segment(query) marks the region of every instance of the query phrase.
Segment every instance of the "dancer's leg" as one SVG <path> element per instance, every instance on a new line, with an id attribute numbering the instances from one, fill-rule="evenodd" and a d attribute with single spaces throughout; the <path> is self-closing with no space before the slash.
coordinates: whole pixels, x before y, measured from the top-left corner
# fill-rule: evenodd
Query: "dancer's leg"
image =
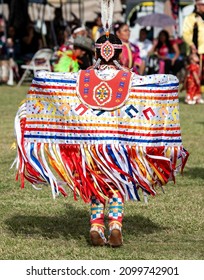
<path id="1" fill-rule="evenodd" d="M 114 193 L 110 191 L 109 200 L 109 238 L 108 242 L 111 246 L 116 247 L 121 246 L 123 241 L 122 240 L 122 224 L 124 208 L 124 200 L 120 192 L 116 191 L 115 195 Z"/>
<path id="2" fill-rule="evenodd" d="M 91 215 L 90 222 L 91 226 L 90 235 L 92 243 L 95 246 L 101 246 L 106 244 L 106 239 L 104 233 L 105 226 L 104 225 L 104 213 L 105 205 L 95 198 L 95 196 L 92 196 L 91 201 Z"/>

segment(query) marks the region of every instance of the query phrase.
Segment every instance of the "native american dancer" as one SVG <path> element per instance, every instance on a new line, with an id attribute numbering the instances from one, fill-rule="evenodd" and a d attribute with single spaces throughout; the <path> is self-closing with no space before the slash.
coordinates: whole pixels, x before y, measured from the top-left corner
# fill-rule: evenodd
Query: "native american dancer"
<path id="1" fill-rule="evenodd" d="M 122 233 L 123 205 L 125 200 L 140 200 L 141 194 L 145 197 L 149 194 L 154 196 L 169 181 L 174 180 L 177 173 L 183 170 L 189 153 L 183 148 L 182 143 L 179 120 L 178 91 L 178 79 L 171 75 L 160 75 L 140 76 L 120 66 L 118 62 L 122 47 L 122 43 L 115 35 L 107 34 L 99 38 L 96 43 L 96 63 L 92 68 L 74 73 L 63 73 L 39 72 L 34 78 L 25 102 L 20 107 L 15 120 L 15 125 L 18 148 L 17 165 L 21 186 L 24 187 L 24 179 L 28 180 L 34 186 L 39 184 L 43 187 L 46 184 L 50 185 L 54 198 L 61 193 L 65 196 L 67 187 L 73 190 L 74 198 L 80 197 L 87 203 L 91 203 L 91 227 L 90 234 L 93 245 L 102 245 L 107 244 L 104 232 L 104 212 L 106 201 L 109 206 L 109 233 L 108 244 L 115 247 L 122 245 Z"/>

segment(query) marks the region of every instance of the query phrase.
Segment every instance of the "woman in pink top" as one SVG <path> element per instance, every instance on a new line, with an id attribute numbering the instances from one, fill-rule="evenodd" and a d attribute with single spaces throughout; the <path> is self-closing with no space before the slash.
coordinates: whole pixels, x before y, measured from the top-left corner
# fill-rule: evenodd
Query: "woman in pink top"
<path id="1" fill-rule="evenodd" d="M 153 52 L 158 55 L 159 61 L 159 73 L 162 74 L 172 74 L 176 75 L 180 70 L 183 66 L 183 64 L 181 60 L 179 60 L 180 52 L 178 46 L 175 42 L 171 41 L 169 37 L 169 33 L 165 30 L 161 30 L 159 34 L 158 39 L 156 43 L 153 48 Z"/>
<path id="2" fill-rule="evenodd" d="M 141 74 L 141 71 L 143 62 L 140 56 L 139 49 L 138 47 L 130 42 L 129 43 L 130 34 L 130 30 L 128 24 L 121 22 L 116 22 L 114 26 L 114 32 L 115 34 L 122 42 L 123 43 L 122 54 L 120 58 L 120 63 L 124 66 L 130 69 L 132 68 L 135 73 L 140 74 Z"/>

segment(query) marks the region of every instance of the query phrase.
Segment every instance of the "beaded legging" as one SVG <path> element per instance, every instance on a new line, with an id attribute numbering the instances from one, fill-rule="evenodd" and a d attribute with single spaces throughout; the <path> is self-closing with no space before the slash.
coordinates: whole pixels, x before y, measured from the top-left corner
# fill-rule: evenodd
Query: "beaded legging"
<path id="1" fill-rule="evenodd" d="M 111 191 L 109 192 L 108 207 L 108 215 L 109 223 L 108 221 L 109 226 L 113 223 L 117 223 L 121 226 L 122 226 L 123 212 L 124 204 L 124 200 L 121 194 L 117 191 L 116 190 L 115 194 Z M 91 217 L 90 221 L 91 225 L 97 225 L 103 227 L 105 227 L 104 222 L 104 218 L 105 204 L 102 203 L 97 199 L 94 197 L 96 196 L 92 196 L 91 201 Z"/>

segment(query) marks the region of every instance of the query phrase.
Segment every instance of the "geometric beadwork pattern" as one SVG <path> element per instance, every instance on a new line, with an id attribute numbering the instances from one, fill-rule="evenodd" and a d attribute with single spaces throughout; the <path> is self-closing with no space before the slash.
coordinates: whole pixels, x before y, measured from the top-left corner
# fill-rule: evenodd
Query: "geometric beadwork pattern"
<path id="1" fill-rule="evenodd" d="M 138 110 L 132 105 L 130 105 L 125 111 L 130 117 L 131 118 L 135 117 L 138 112 Z"/>
<path id="2" fill-rule="evenodd" d="M 99 105 L 103 105 L 110 101 L 112 97 L 112 90 L 108 85 L 107 83 L 103 82 L 102 82 L 94 88 L 93 93 L 93 98 L 96 102 Z"/>
<path id="3" fill-rule="evenodd" d="M 120 114 L 117 113 L 118 108 L 113 110 L 94 109 L 85 104 L 77 94 L 78 78 L 82 75 L 87 82 L 89 77 L 96 79 L 97 71 L 95 74 L 90 71 L 82 70 L 81 73 L 60 73 L 60 76 L 55 73 L 38 72 L 35 77 L 28 93 L 26 101 L 26 122 L 24 130 L 24 138 L 27 142 L 36 143 L 73 144 L 113 144 L 148 146 L 175 146 L 182 145 L 179 116 L 178 87 L 178 82 L 177 78 L 171 75 L 154 75 L 144 76 L 134 75 L 134 79 L 127 83 L 129 86 L 128 98 L 120 109 Z M 106 81 L 98 91 L 97 103 L 104 103 L 111 95 L 107 85 L 112 89 L 112 99 L 116 102 L 119 98 L 119 93 L 124 94 L 123 90 L 123 82 L 128 80 L 127 73 L 119 71 L 116 90 L 111 82 L 112 76 L 109 77 L 102 72 L 97 81 Z M 92 96 L 93 98 L 93 93 L 88 85 L 88 93 L 83 95 L 85 100 Z M 86 82 L 84 82 L 84 87 L 86 87 Z M 96 86 L 92 85 L 92 90 Z"/>
<path id="4" fill-rule="evenodd" d="M 106 41 L 106 42 L 102 44 L 101 49 L 101 56 L 107 61 L 109 61 L 114 55 L 115 51 L 113 45 L 108 41 Z"/>
<path id="5" fill-rule="evenodd" d="M 129 88 L 132 76 L 131 72 L 117 71 L 115 75 L 111 78 L 106 80 L 101 79 L 93 69 L 88 69 L 80 72 L 79 71 L 79 75 L 77 83 L 77 94 L 82 102 L 92 109 L 103 109 L 111 111 L 121 107 L 128 99 L 129 92 Z"/>
<path id="6" fill-rule="evenodd" d="M 97 199 L 92 197 L 91 204 L 91 220 L 103 218 L 104 216 L 104 204 L 100 203 L 101 202 Z"/>
<path id="7" fill-rule="evenodd" d="M 123 213 L 123 203 L 122 198 L 117 197 L 113 197 L 109 199 L 109 218 L 119 219 L 117 218 L 122 217 Z"/>

